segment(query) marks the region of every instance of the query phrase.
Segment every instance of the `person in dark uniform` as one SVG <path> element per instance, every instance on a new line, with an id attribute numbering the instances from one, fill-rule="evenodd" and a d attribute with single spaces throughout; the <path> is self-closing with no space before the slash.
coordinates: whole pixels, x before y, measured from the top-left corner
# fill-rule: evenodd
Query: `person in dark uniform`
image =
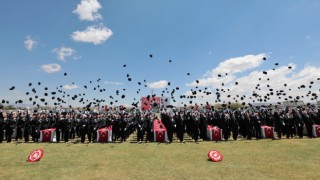
<path id="1" fill-rule="evenodd" d="M 143 143 L 145 131 L 145 127 L 144 123 L 145 121 L 143 116 L 142 118 L 140 114 L 136 114 L 135 118 L 136 120 L 137 137 L 137 142 L 141 143 L 142 141 Z"/>
<path id="2" fill-rule="evenodd" d="M 23 118 L 25 118 L 25 113 L 24 115 L 21 111 L 18 115 L 16 122 L 16 141 L 18 141 L 18 139 L 22 139 L 22 131 L 23 125 L 24 121 L 23 123 Z"/>
<path id="3" fill-rule="evenodd" d="M 257 140 L 262 138 L 261 131 L 261 114 L 260 112 L 256 114 L 252 114 L 252 116 L 254 123 L 255 136 Z"/>
<path id="4" fill-rule="evenodd" d="M 37 112 L 34 112 L 33 115 L 31 122 L 31 128 L 32 134 L 31 134 L 33 142 L 38 142 L 39 138 L 38 133 L 38 127 L 40 123 L 39 119 L 38 114 Z"/>
<path id="5" fill-rule="evenodd" d="M 6 141 L 7 143 L 11 143 L 12 136 L 13 132 L 14 126 L 13 114 L 11 112 L 6 119 L 6 116 L 5 119 L 5 125 L 6 137 Z"/>
<path id="6" fill-rule="evenodd" d="M 67 116 L 67 112 L 63 112 L 60 117 L 60 120 L 62 124 L 62 128 L 60 129 L 62 129 L 64 142 L 67 143 L 69 140 L 69 134 L 70 126 L 69 117 L 69 113 Z"/>
<path id="7" fill-rule="evenodd" d="M 29 138 L 30 132 L 31 124 L 30 120 L 31 122 L 31 117 L 29 113 L 27 112 L 26 116 L 23 118 L 23 127 L 24 131 L 23 132 L 24 136 L 24 140 L 26 143 L 29 142 Z"/>
<path id="8" fill-rule="evenodd" d="M 62 123 L 61 123 L 59 114 L 58 111 L 54 117 L 55 122 L 56 134 L 56 142 L 59 143 L 61 138 L 61 129 Z"/>
<path id="9" fill-rule="evenodd" d="M 87 121 L 86 117 L 87 119 L 86 115 L 79 115 L 79 131 L 81 139 L 81 143 L 84 143 L 85 141 L 85 137 L 87 133 Z"/>
<path id="10" fill-rule="evenodd" d="M 0 143 L 2 143 L 4 136 L 4 117 L 3 112 L 0 112 Z"/>
<path id="11" fill-rule="evenodd" d="M 274 113 L 273 117 L 274 116 L 273 120 L 274 119 L 275 130 L 277 133 L 278 139 L 281 139 L 282 137 L 282 127 L 284 123 L 283 121 L 283 117 L 281 116 L 280 115 L 278 111 L 274 112 Z"/>

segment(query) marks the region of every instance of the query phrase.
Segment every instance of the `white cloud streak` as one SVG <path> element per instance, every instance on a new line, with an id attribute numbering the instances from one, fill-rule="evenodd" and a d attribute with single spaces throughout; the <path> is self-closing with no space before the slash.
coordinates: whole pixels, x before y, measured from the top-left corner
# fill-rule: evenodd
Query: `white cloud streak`
<path id="1" fill-rule="evenodd" d="M 165 80 L 161 80 L 156 82 L 150 83 L 149 82 L 148 87 L 152 89 L 159 89 L 167 87 L 168 83 L 169 82 Z"/>
<path id="2" fill-rule="evenodd" d="M 78 42 L 82 42 L 91 43 L 95 45 L 101 44 L 111 37 L 113 34 L 113 32 L 109 29 L 101 24 L 99 25 L 95 25 L 87 27 L 84 31 L 76 31 L 72 33 L 71 37 L 74 41 Z"/>
<path id="3" fill-rule="evenodd" d="M 100 3 L 96 0 L 81 0 L 80 4 L 78 4 L 76 9 L 72 12 L 78 15 L 80 20 L 93 21 L 100 19 L 102 19 L 102 17 L 98 12 L 102 7 Z"/>
<path id="4" fill-rule="evenodd" d="M 27 36 L 25 42 L 24 40 L 24 44 L 27 50 L 28 49 L 30 51 L 32 51 L 35 46 L 38 42 L 30 37 L 31 36 Z"/>
<path id="5" fill-rule="evenodd" d="M 123 83 L 121 82 L 108 81 L 104 81 L 104 84 L 115 85 L 123 85 Z"/>
<path id="6" fill-rule="evenodd" d="M 58 48 L 53 49 L 53 51 L 52 52 L 56 54 L 58 59 L 65 62 L 66 60 L 66 58 L 71 57 L 76 57 L 73 55 L 77 52 L 74 49 L 66 47 L 62 47 Z"/>
<path id="7" fill-rule="evenodd" d="M 64 85 L 63 87 L 64 89 L 69 90 L 77 89 L 80 87 L 77 85 L 71 84 L 73 85 Z"/>
<path id="8" fill-rule="evenodd" d="M 58 64 L 45 64 L 41 66 L 41 70 L 47 73 L 52 73 L 59 72 L 61 70 L 61 66 Z"/>

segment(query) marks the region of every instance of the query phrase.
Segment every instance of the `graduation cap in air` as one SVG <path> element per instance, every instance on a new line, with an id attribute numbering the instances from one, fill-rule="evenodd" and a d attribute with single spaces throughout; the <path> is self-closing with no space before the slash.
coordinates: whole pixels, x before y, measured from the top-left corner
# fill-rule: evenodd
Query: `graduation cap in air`
<path id="1" fill-rule="evenodd" d="M 190 74 L 191 73 L 187 73 L 188 77 Z"/>
<path id="2" fill-rule="evenodd" d="M 67 76 L 67 73 L 65 71 L 64 76 Z"/>
<path id="3" fill-rule="evenodd" d="M 15 86 L 11 86 L 13 87 L 9 88 L 9 90 L 14 90 L 15 88 Z"/>
<path id="4" fill-rule="evenodd" d="M 266 57 L 263 57 L 263 60 L 266 60 Z"/>
<path id="5" fill-rule="evenodd" d="M 280 63 L 275 63 L 275 66 L 278 66 L 279 64 Z"/>
<path id="6" fill-rule="evenodd" d="M 149 57 L 152 58 L 153 56 L 154 55 L 150 54 Z"/>
<path id="7" fill-rule="evenodd" d="M 173 61 L 171 60 L 169 60 L 169 63 Z"/>
<path id="8" fill-rule="evenodd" d="M 29 83 L 28 86 L 32 86 L 32 83 Z"/>
<path id="9" fill-rule="evenodd" d="M 124 64 L 123 67 L 126 67 L 128 65 Z"/>

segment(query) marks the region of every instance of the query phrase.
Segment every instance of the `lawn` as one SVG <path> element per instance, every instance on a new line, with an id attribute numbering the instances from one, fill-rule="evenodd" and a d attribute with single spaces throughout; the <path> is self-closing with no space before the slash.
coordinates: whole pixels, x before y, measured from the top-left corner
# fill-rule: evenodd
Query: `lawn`
<path id="1" fill-rule="evenodd" d="M 162 143 L 146 143 L 138 144 L 131 139 L 124 143 L 108 143 L 104 144 L 96 143 L 89 144 L 69 143 L 31 143 L 27 144 L 23 143 L 0 144 L 1 159 L 0 162 L 0 179 L 115 179 L 289 179 L 319 179 L 320 173 L 320 138 L 312 139 L 303 138 L 305 139 L 291 139 L 273 140 L 269 139 L 255 140 L 242 140 L 222 142 L 204 142 L 194 143 L 190 140 L 186 140 L 186 143 L 181 143 L 175 142 L 170 144 Z M 44 155 L 40 162 L 34 163 L 30 163 L 26 162 L 27 157 L 32 150 L 41 147 L 44 151 Z M 216 163 L 208 161 L 207 152 L 212 149 L 215 149 L 221 152 L 224 158 L 222 162 Z"/>

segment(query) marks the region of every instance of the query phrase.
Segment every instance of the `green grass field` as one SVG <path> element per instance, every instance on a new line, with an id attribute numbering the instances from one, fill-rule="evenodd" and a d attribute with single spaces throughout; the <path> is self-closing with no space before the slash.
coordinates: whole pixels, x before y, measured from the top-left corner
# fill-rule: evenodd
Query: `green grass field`
<path id="1" fill-rule="evenodd" d="M 95 143 L 91 144 L 67 143 L 32 143 L 28 144 L 22 143 L 0 144 L 1 159 L 0 162 L 0 179 L 111 179 L 290 179 L 319 179 L 320 173 L 320 138 L 312 139 L 303 138 L 305 139 L 292 139 L 272 140 L 268 139 L 258 140 L 242 140 L 223 142 L 200 142 L 196 144 L 189 140 L 184 143 L 175 142 L 171 144 L 161 143 L 147 143 L 137 144 L 133 140 L 122 143 L 109 143 L 105 144 Z M 30 163 L 26 162 L 27 157 L 32 150 L 41 147 L 44 151 L 44 156 L 39 163 Z M 224 158 L 222 162 L 215 163 L 208 160 L 207 154 L 210 149 L 215 149 L 221 152 Z"/>

